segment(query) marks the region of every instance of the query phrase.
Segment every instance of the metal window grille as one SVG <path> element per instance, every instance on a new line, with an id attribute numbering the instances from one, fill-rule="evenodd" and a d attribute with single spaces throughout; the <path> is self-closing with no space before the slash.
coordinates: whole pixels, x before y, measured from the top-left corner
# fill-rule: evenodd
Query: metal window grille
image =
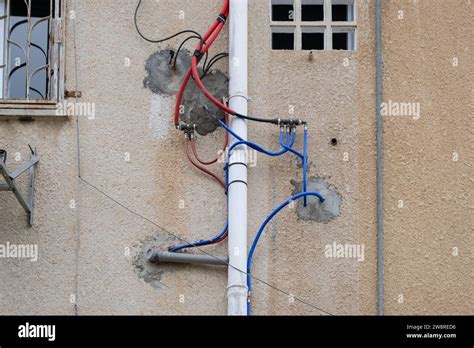
<path id="1" fill-rule="evenodd" d="M 3 77 L 0 82 L 0 94 L 2 102 L 36 102 L 57 103 L 62 100 L 64 74 L 62 62 L 64 58 L 63 35 L 63 9 L 61 0 L 0 0 L 0 37 L 4 37 L 0 44 L 0 55 L 3 60 L 1 66 Z"/>
<path id="2" fill-rule="evenodd" d="M 281 49 L 279 44 L 283 44 L 286 49 L 300 50 L 309 49 L 320 49 L 331 50 L 335 49 L 352 50 L 356 50 L 356 30 L 357 26 L 356 17 L 356 0 L 270 0 L 271 16 L 272 47 L 275 49 Z M 286 41 L 291 39 L 288 35 L 293 35 L 292 42 L 282 42 L 276 43 L 281 36 L 281 32 L 287 34 Z"/>

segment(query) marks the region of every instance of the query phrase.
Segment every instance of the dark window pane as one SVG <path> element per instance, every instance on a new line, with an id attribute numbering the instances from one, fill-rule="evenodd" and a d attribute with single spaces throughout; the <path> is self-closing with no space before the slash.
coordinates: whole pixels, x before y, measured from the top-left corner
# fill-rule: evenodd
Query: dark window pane
<path id="1" fill-rule="evenodd" d="M 324 33 L 302 33 L 302 49 L 305 50 L 323 50 L 324 48 Z"/>
<path id="2" fill-rule="evenodd" d="M 276 50 L 293 50 L 294 48 L 294 34 L 292 33 L 273 33 L 272 36 L 272 48 Z"/>
<path id="3" fill-rule="evenodd" d="M 332 20 L 335 21 L 348 21 L 348 5 L 332 5 Z"/>
<path id="4" fill-rule="evenodd" d="M 333 49 L 336 50 L 348 50 L 348 33 L 333 33 Z"/>
<path id="5" fill-rule="evenodd" d="M 294 19 L 294 9 L 293 5 L 272 5 L 272 20 L 275 21 L 293 21 Z"/>
<path id="6" fill-rule="evenodd" d="M 44 99 L 48 98 L 48 86 L 50 82 L 48 75 L 48 69 L 43 67 L 51 60 L 49 49 L 49 21 L 43 21 L 33 27 L 30 33 L 30 47 L 28 51 L 28 9 L 24 1 L 11 1 L 10 14 L 10 39 L 18 45 L 9 44 L 8 73 L 8 89 L 7 98 L 18 99 L 22 99 L 26 98 L 28 92 L 31 99 Z M 31 23 L 38 23 L 38 18 L 46 17 L 50 15 L 51 5 L 50 0 L 31 0 Z M 30 80 L 29 91 L 27 91 L 27 73 Z M 24 55 L 29 53 L 28 68 L 26 65 L 27 59 Z"/>
<path id="7" fill-rule="evenodd" d="M 324 19 L 324 6 L 322 5 L 302 5 L 302 20 L 305 21 L 323 21 Z"/>
<path id="8" fill-rule="evenodd" d="M 31 0 L 31 16 L 34 17 L 41 18 L 46 17 L 50 15 L 50 7 L 51 5 L 50 0 Z M 21 0 L 15 0 L 10 2 L 11 11 L 10 12 L 12 16 L 24 17 L 28 17 L 28 10 L 25 1 Z M 54 13 L 54 0 L 53 3 L 53 15 Z"/>

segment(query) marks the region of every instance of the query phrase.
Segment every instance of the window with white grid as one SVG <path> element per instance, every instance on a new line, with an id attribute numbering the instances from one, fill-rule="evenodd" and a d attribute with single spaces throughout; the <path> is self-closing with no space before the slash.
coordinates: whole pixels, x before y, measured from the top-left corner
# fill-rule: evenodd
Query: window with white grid
<path id="1" fill-rule="evenodd" d="M 355 0 L 271 0 L 271 9 L 272 49 L 279 50 L 356 50 L 356 11 Z"/>

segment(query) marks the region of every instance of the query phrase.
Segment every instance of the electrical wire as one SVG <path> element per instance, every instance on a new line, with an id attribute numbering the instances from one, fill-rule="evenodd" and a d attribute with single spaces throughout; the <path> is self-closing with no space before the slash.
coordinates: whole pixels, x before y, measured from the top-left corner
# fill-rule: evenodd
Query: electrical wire
<path id="1" fill-rule="evenodd" d="M 193 140 L 187 140 L 185 143 L 185 152 L 188 159 L 194 167 L 205 173 L 213 178 L 225 189 L 226 189 L 226 185 L 225 185 L 224 181 L 215 174 L 203 167 L 196 163 L 191 157 L 189 146 L 189 143 L 195 141 Z"/>
<path id="2" fill-rule="evenodd" d="M 169 40 L 186 33 L 191 33 L 197 36 L 202 40 L 202 39 L 201 35 L 197 32 L 193 30 L 186 30 L 180 31 L 168 37 L 161 39 L 150 39 L 145 36 L 140 30 L 138 26 L 138 19 L 137 21 L 138 12 L 142 2 L 142 0 L 139 0 L 139 1 L 135 10 L 134 19 L 134 24 L 137 32 L 144 40 L 149 42 L 152 43 L 161 43 Z"/>
<path id="3" fill-rule="evenodd" d="M 107 199 L 119 206 L 126 211 L 135 216 L 144 220 L 145 221 L 158 228 L 169 235 L 185 243 L 191 244 L 207 255 L 221 261 L 218 257 L 207 252 L 199 247 L 198 243 L 190 243 L 164 228 L 152 220 L 137 212 L 131 209 L 124 204 L 110 196 L 105 192 L 83 178 L 79 171 L 78 179 L 92 189 L 99 193 Z M 225 262 L 227 266 L 240 272 L 286 296 L 290 296 L 289 292 L 279 288 L 259 278 L 247 273 L 245 270 L 241 270 L 227 262 Z M 297 301 L 325 314 L 334 315 L 320 308 L 297 296 L 291 295 Z M 138 29 L 136 18 L 137 16 L 138 9 L 142 1 L 140 0 L 135 13 L 135 25 L 140 35 L 146 40 L 151 42 L 155 42 L 155 40 L 149 40 L 142 35 Z M 78 154 L 79 162 L 81 157 L 80 158 L 81 147 L 79 133 L 77 135 Z M 167 39 L 170 39 L 185 32 L 181 32 Z M 159 42 L 165 41 L 166 39 L 164 39 Z"/>
<path id="4" fill-rule="evenodd" d="M 203 37 L 196 33 L 196 37 L 189 37 L 179 46 L 174 63 L 175 65 L 179 53 L 185 42 L 193 38 L 200 39 L 192 59 L 192 64 L 185 76 L 179 91 L 176 104 L 174 118 L 175 125 L 179 128 L 179 115 L 182 99 L 187 85 L 192 77 L 198 87 L 211 102 L 228 114 L 247 120 L 280 125 L 281 119 L 266 119 L 244 115 L 236 112 L 216 99 L 206 88 L 200 79 L 205 77 L 214 64 L 225 57 L 225 54 L 218 54 L 207 64 L 208 51 L 221 32 L 229 12 L 229 0 L 225 0 L 219 16 L 208 31 Z M 287 131 L 286 142 L 283 142 L 283 132 L 281 128 L 279 142 L 282 149 L 278 151 L 270 151 L 250 141 L 244 140 L 234 132 L 222 121 L 218 120 L 219 124 L 238 141 L 233 144 L 229 150 L 226 164 L 226 179 L 225 183 L 214 174 L 193 161 L 189 151 L 189 143 L 191 142 L 194 155 L 202 164 L 210 164 L 215 162 L 200 161 L 195 146 L 194 140 L 186 141 L 185 151 L 188 158 L 195 167 L 214 178 L 227 190 L 228 186 L 228 170 L 231 151 L 240 145 L 245 145 L 253 149 L 271 156 L 279 156 L 289 151 L 303 159 L 303 191 L 287 200 L 271 213 L 262 224 L 253 242 L 247 261 L 247 278 L 249 293 L 251 289 L 251 263 L 258 241 L 266 226 L 282 209 L 295 200 L 303 197 L 305 207 L 307 196 L 315 196 L 319 198 L 320 202 L 324 202 L 324 198 L 317 192 L 306 192 L 307 150 L 307 130 L 305 126 L 303 155 L 292 148 L 296 138 L 296 132 L 291 136 L 292 128 Z M 176 251 L 208 244 L 222 240 L 228 233 L 228 223 L 224 230 L 217 236 L 210 240 L 203 240 L 178 247 L 174 247 L 169 251 Z M 135 11 L 135 26 L 141 37 L 150 42 L 163 42 L 188 31 L 181 32 L 161 40 L 149 40 L 140 31 L 137 24 L 137 13 L 141 4 L 140 0 Z M 200 77 L 197 67 L 203 55 L 207 55 L 203 65 L 203 73 Z M 250 316 L 250 302 L 248 302 L 248 313 Z"/>
<path id="5" fill-rule="evenodd" d="M 229 148 L 226 169 L 226 182 L 224 185 L 215 174 L 200 166 L 195 163 L 190 157 L 188 144 L 194 142 L 193 139 L 186 142 L 186 154 L 190 162 L 196 167 L 200 170 L 207 174 L 211 176 L 227 189 L 229 184 L 228 181 L 228 166 L 230 155 L 235 147 L 244 144 L 250 147 L 254 148 L 259 151 L 267 154 L 271 156 L 278 156 L 283 154 L 289 151 L 285 148 L 276 152 L 272 152 L 265 149 L 254 143 L 242 140 L 235 143 Z M 199 246 L 214 244 L 218 243 L 223 240 L 228 236 L 228 222 L 223 232 L 216 237 L 210 240 L 203 240 L 196 242 L 177 247 L 173 247 L 168 250 L 171 252 L 175 252 L 194 247 Z M 296 133 L 290 134 L 290 132 L 287 132 L 286 141 L 285 145 L 290 147 L 294 145 L 296 137 Z M 232 134 L 236 134 L 223 123 L 223 122 L 219 120 L 225 127 L 226 131 Z M 281 129 L 280 134 L 280 142 L 282 142 L 284 132 Z"/>
<path id="6" fill-rule="evenodd" d="M 168 248 L 170 252 L 175 252 L 190 248 L 194 248 L 200 246 L 215 244 L 219 243 L 227 238 L 228 234 L 228 223 L 222 232 L 214 238 L 209 240 L 201 240 L 197 242 L 175 247 Z M 195 163 L 191 157 L 189 150 L 189 143 L 191 143 L 194 150 L 195 148 L 195 144 L 194 138 L 186 141 L 185 149 L 186 155 L 191 164 L 198 169 L 210 176 L 215 180 L 226 190 L 226 184 L 216 175 L 208 170 Z"/>
<path id="7" fill-rule="evenodd" d="M 182 42 L 179 46 L 178 49 L 174 55 L 172 62 L 173 69 L 174 68 L 176 68 L 176 65 L 178 57 L 185 43 L 192 39 L 197 39 L 202 40 L 201 36 L 197 36 L 193 35 L 195 36 L 190 36 L 188 37 L 184 40 Z M 206 64 L 207 58 L 208 58 L 208 54 L 206 53 L 204 64 Z"/>
<path id="8" fill-rule="evenodd" d="M 206 67 L 206 61 L 203 68 L 203 74 L 201 75 L 201 79 L 204 79 L 207 75 L 212 67 L 213 66 L 219 61 L 222 59 L 226 58 L 230 55 L 227 53 L 219 53 L 211 59 L 207 65 Z"/>
<path id="9" fill-rule="evenodd" d="M 181 108 L 181 104 L 185 89 L 192 75 L 196 82 L 196 77 L 197 75 L 197 80 L 201 81 L 198 73 L 197 72 L 197 66 L 198 62 L 202 56 L 206 53 L 213 43 L 219 34 L 223 27 L 224 22 L 228 15 L 229 11 L 229 0 L 224 0 L 224 4 L 221 8 L 219 17 L 215 20 L 200 42 L 196 47 L 195 54 L 192 59 L 193 64 L 185 76 L 177 97 L 174 115 L 174 123 L 176 127 L 179 127 L 179 117 Z M 196 70 L 196 76 L 193 76 L 193 69 Z M 204 41 L 206 44 L 204 47 Z"/>
<path id="10" fill-rule="evenodd" d="M 198 162 L 204 165 L 210 165 L 216 163 L 219 159 L 219 155 L 215 158 L 211 160 L 206 161 L 201 159 L 197 151 L 196 145 L 196 141 L 191 143 L 193 153 L 195 158 L 199 161 Z M 223 152 L 225 152 L 226 148 L 227 148 L 229 139 L 228 132 L 224 132 L 225 136 L 224 145 L 222 151 Z M 228 115 L 227 114 L 225 115 L 226 125 L 228 122 Z"/>
<path id="11" fill-rule="evenodd" d="M 214 238 L 210 240 L 203 240 L 196 242 L 177 247 L 172 247 L 168 250 L 171 252 L 175 252 L 194 247 L 215 244 L 219 243 L 227 238 L 228 234 L 228 228 L 226 223 L 226 228 L 219 235 Z M 209 175 L 213 178 L 226 190 L 226 185 L 216 175 L 202 167 L 196 164 L 191 158 L 189 151 L 189 146 L 186 149 L 186 154 L 188 159 L 196 168 Z M 186 145 L 191 142 L 191 146 L 194 156 L 201 164 L 208 165 L 212 164 L 218 161 L 218 156 L 215 160 L 209 161 L 205 161 L 201 160 L 197 152 L 195 138 L 190 139 L 192 140 L 188 140 Z M 225 133 L 224 152 L 227 147 L 228 143 L 228 135 L 226 131 Z M 226 116 L 226 123 L 227 121 L 227 114 Z"/>

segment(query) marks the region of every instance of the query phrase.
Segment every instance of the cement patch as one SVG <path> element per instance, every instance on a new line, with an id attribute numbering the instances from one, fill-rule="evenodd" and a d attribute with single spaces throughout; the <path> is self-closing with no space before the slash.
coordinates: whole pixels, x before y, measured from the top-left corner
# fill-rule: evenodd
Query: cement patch
<path id="1" fill-rule="evenodd" d="M 176 95 L 187 71 L 191 64 L 191 56 L 189 50 L 182 50 L 179 55 L 175 67 L 170 64 L 171 54 L 169 49 L 154 52 L 146 61 L 145 68 L 147 75 L 144 80 L 144 87 L 150 89 L 154 94 L 159 95 L 163 99 L 168 96 L 172 96 Z M 181 120 L 186 123 L 196 125 L 196 131 L 201 135 L 209 134 L 217 129 L 217 125 L 214 116 L 222 120 L 225 118 L 224 113 L 217 108 L 212 102 L 210 102 L 191 79 L 184 94 L 183 99 L 184 111 L 181 115 Z M 218 70 L 212 70 L 202 80 L 209 92 L 220 100 L 228 94 L 228 77 L 222 72 Z M 159 123 L 168 124 L 170 115 L 159 114 L 153 113 L 152 127 L 155 136 L 161 137 L 163 126 L 158 126 Z M 209 112 L 203 108 L 204 104 L 208 108 Z M 199 73 L 202 74 L 202 69 L 199 68 Z M 156 98 L 151 101 L 156 103 Z"/>
<path id="2" fill-rule="evenodd" d="M 311 220 L 319 222 L 327 223 L 333 220 L 340 215 L 342 199 L 338 193 L 331 186 L 331 185 L 322 178 L 318 177 L 310 177 L 307 181 L 307 191 L 316 192 L 320 193 L 325 198 L 325 202 L 321 204 L 317 197 L 311 196 L 307 197 L 307 205 L 305 208 L 303 199 L 300 199 L 297 203 L 296 211 L 299 217 L 304 220 Z M 302 182 L 298 182 L 293 180 L 291 182 L 295 187 L 293 194 L 299 194 L 302 190 Z"/>
<path id="3" fill-rule="evenodd" d="M 157 250 L 161 250 L 165 251 L 169 246 L 181 244 L 177 239 L 161 231 L 157 231 L 154 235 L 147 238 L 135 246 L 135 255 L 133 259 L 133 265 L 138 276 L 153 287 L 153 288 L 160 289 L 166 286 L 162 281 L 162 277 L 166 272 L 175 272 L 175 266 L 168 264 L 160 264 L 158 265 L 148 262 L 145 257 L 145 253 L 149 248 L 153 248 Z"/>

